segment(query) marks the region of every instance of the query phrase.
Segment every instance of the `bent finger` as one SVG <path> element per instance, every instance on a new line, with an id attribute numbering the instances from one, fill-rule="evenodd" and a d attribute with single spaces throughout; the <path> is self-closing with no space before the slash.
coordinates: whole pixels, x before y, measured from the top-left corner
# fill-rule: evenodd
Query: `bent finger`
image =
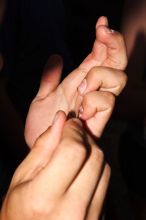
<path id="1" fill-rule="evenodd" d="M 101 135 L 103 131 L 105 126 L 111 115 L 114 107 L 115 101 L 115 97 L 112 93 L 100 91 L 96 91 L 88 93 L 83 97 L 83 98 L 80 109 L 79 110 L 79 117 L 83 120 L 85 121 L 87 128 L 93 135 L 99 138 Z"/>
<path id="2" fill-rule="evenodd" d="M 80 95 L 83 95 L 87 93 L 95 90 L 106 91 L 113 93 L 115 95 L 119 95 L 124 88 L 126 84 L 127 80 L 127 75 L 122 71 L 105 67 L 93 67 L 88 73 L 86 77 L 82 82 L 78 88 L 78 91 Z"/>

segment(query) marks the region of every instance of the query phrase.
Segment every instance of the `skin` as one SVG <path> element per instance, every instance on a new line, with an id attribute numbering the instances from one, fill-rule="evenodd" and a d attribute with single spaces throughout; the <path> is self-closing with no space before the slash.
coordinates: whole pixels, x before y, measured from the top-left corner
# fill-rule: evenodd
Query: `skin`
<path id="1" fill-rule="evenodd" d="M 68 115 L 72 111 L 83 120 L 89 132 L 99 138 L 113 110 L 115 100 L 115 96 L 120 94 L 126 83 L 127 78 L 123 71 L 127 64 L 126 50 L 123 38 L 121 34 L 108 28 L 108 22 L 106 17 L 100 17 L 96 25 L 96 39 L 91 52 L 85 59 L 77 69 L 72 72 L 59 84 L 63 65 L 60 57 L 56 56 L 51 57 L 47 66 L 47 70 L 43 75 L 39 90 L 30 107 L 26 121 L 25 132 L 25 138 L 28 145 L 31 148 L 38 137 L 51 125 L 53 117 L 57 111 L 62 110 Z"/>
<path id="2" fill-rule="evenodd" d="M 52 125 L 36 141 L 32 149 L 26 158 L 17 169 L 14 175 L 8 192 L 3 205 L 1 215 L 1 220 L 47 220 L 65 220 L 69 219 L 74 220 L 95 220 L 99 219 L 109 180 L 110 174 L 110 169 L 108 165 L 104 163 L 104 158 L 102 152 L 91 137 L 87 134 L 83 128 L 82 122 L 78 119 L 71 119 L 67 121 L 64 113 L 60 111 L 57 113 Z"/>
<path id="3" fill-rule="evenodd" d="M 99 219 L 100 213 L 107 189 L 110 173 L 110 169 L 108 165 L 104 163 L 103 153 L 95 143 L 90 133 L 99 138 L 104 127 L 112 112 L 114 104 L 114 96 L 119 94 L 125 86 L 126 81 L 126 77 L 123 72 L 127 62 L 124 42 L 122 37 L 119 33 L 111 31 L 107 28 L 108 23 L 106 17 L 101 17 L 98 21 L 96 27 L 96 39 L 92 51 L 78 68 L 75 70 L 59 84 L 62 68 L 62 62 L 59 56 L 54 56 L 50 58 L 47 70 L 43 75 L 39 91 L 37 95 L 31 104 L 26 123 L 25 134 L 26 140 L 28 144 L 32 149 L 26 158 L 16 170 L 4 202 L 1 215 L 1 220 L 5 219 L 10 220 L 14 219 L 19 220 L 27 219 L 44 220 L 48 219 L 51 220 L 79 219 L 90 220 Z M 83 120 L 87 127 L 89 134 L 84 131 L 82 122 L 78 119 L 73 119 L 66 121 L 65 115 L 62 111 L 58 113 L 54 121 L 54 117 L 58 110 L 63 110 L 67 115 L 72 111 Z"/>

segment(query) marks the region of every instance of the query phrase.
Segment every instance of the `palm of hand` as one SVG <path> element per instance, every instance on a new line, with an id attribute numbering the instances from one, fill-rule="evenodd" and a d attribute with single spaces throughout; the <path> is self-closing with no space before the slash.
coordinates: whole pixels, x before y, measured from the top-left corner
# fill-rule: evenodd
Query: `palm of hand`
<path id="1" fill-rule="evenodd" d="M 79 85 L 82 80 L 83 76 L 80 75 L 77 85 L 76 83 L 72 89 L 71 88 L 67 83 L 69 77 L 66 78 L 55 90 L 43 97 L 36 96 L 36 97 L 31 104 L 29 112 L 25 129 L 25 133 L 26 139 L 30 147 L 32 146 L 35 141 L 52 123 L 53 118 L 57 111 L 62 110 L 68 115 L 69 112 L 76 112 L 78 111 L 77 102 L 79 96 L 78 93 L 77 89 Z M 70 89 L 67 88 L 70 87 Z"/>

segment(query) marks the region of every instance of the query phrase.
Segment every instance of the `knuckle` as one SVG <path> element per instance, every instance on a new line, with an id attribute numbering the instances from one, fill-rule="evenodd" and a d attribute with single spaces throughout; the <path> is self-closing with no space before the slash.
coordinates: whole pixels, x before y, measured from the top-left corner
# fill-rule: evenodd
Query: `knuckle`
<path id="1" fill-rule="evenodd" d="M 87 78 L 92 78 L 94 80 L 95 79 L 96 81 L 98 74 L 99 72 L 100 74 L 100 70 L 101 72 L 103 67 L 97 66 L 93 67 L 92 67 L 87 76 Z"/>
<path id="2" fill-rule="evenodd" d="M 104 161 L 104 154 L 102 150 L 96 146 L 95 148 L 94 146 L 92 153 L 94 157 L 95 161 L 97 161 L 97 162 L 102 164 Z"/>
<path id="3" fill-rule="evenodd" d="M 97 149 L 96 152 L 96 156 L 98 160 L 99 161 L 103 162 L 104 160 L 104 155 L 103 151 L 99 148 L 95 148 Z"/>
<path id="4" fill-rule="evenodd" d="M 127 77 L 126 73 L 122 72 L 122 81 L 121 85 L 122 89 L 126 86 L 128 79 L 128 75 Z"/>
<path id="5" fill-rule="evenodd" d="M 110 92 L 104 92 L 104 96 L 106 97 L 106 101 L 107 105 L 109 108 L 113 108 L 113 107 L 115 103 L 115 96 Z"/>
<path id="6" fill-rule="evenodd" d="M 91 108 L 94 104 L 92 99 L 90 93 L 87 93 L 84 97 L 83 101 L 85 106 L 91 106 Z"/>
<path id="7" fill-rule="evenodd" d="M 112 106 L 115 104 L 115 96 L 111 93 L 109 93 L 108 96 L 109 105 Z"/>
<path id="8" fill-rule="evenodd" d="M 85 146 L 86 145 L 79 143 L 81 144 L 77 143 L 79 144 L 75 143 L 74 142 L 74 147 L 72 147 L 72 151 L 74 152 L 75 157 L 81 159 L 81 160 L 85 160 L 87 156 L 87 150 Z"/>
<path id="9" fill-rule="evenodd" d="M 90 74 L 93 76 L 96 76 L 98 69 L 98 67 L 92 67 L 91 72 L 90 70 Z"/>
<path id="10" fill-rule="evenodd" d="M 68 158 L 69 156 L 71 160 L 75 158 L 82 161 L 82 160 L 84 161 L 87 155 L 87 150 L 85 146 L 82 142 L 82 141 L 79 140 L 74 138 L 74 139 L 69 138 L 71 137 L 68 137 L 64 138 L 63 142 L 62 140 L 61 149 L 62 147 L 64 151 L 65 149 L 65 154 Z"/>
<path id="11" fill-rule="evenodd" d="M 118 71 L 118 76 L 117 87 L 117 91 L 116 96 L 119 95 L 126 85 L 127 83 L 128 78 L 126 74 L 127 73 L 125 73 L 122 71 Z"/>

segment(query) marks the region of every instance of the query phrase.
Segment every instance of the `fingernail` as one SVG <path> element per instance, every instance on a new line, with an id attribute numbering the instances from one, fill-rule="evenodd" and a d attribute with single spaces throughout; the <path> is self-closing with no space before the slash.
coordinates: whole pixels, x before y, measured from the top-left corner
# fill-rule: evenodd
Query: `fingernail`
<path id="1" fill-rule="evenodd" d="M 105 31 L 108 33 L 114 33 L 116 31 L 112 29 L 111 29 L 107 27 L 106 26 Z"/>
<path id="2" fill-rule="evenodd" d="M 85 78 L 81 83 L 78 88 L 79 93 L 82 94 L 84 93 L 87 87 L 87 80 Z"/>
<path id="3" fill-rule="evenodd" d="M 81 118 L 82 118 L 82 114 L 79 114 L 78 117 Z"/>
<path id="4" fill-rule="evenodd" d="M 84 110 L 82 106 L 79 108 L 79 113 L 83 113 Z"/>
<path id="5" fill-rule="evenodd" d="M 109 29 L 110 34 L 111 33 L 114 33 L 116 31 L 112 29 Z"/>
<path id="6" fill-rule="evenodd" d="M 78 117 L 81 118 L 84 110 L 82 106 L 79 108 L 79 110 Z"/>

